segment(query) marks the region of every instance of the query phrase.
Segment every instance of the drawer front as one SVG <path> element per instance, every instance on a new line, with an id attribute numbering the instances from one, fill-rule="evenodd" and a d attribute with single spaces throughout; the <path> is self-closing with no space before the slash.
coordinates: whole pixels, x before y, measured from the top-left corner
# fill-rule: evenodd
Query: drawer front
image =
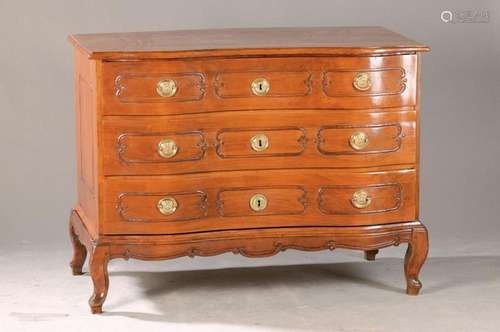
<path id="1" fill-rule="evenodd" d="M 401 123 L 384 123 L 386 124 L 349 125 L 323 126 L 318 132 L 318 149 L 322 154 L 329 155 L 368 154 L 380 154 L 393 152 L 399 150 L 401 146 L 403 135 L 403 129 Z"/>
<path id="2" fill-rule="evenodd" d="M 285 170 L 220 172 L 175 176 L 143 177 L 107 177 L 104 185 L 104 215 L 103 229 L 105 234 L 169 234 L 217 230 L 275 227 L 371 225 L 417 220 L 417 186 L 415 169 L 368 173 L 328 170 Z"/>
<path id="3" fill-rule="evenodd" d="M 399 107 L 407 106 L 412 107 L 416 102 L 416 77 L 417 55 L 400 55 L 398 56 L 358 57 L 304 57 L 296 58 L 292 57 L 252 59 L 246 58 L 236 59 L 174 60 L 156 61 L 106 62 L 103 66 L 103 112 L 107 115 L 160 115 L 206 113 L 232 110 L 279 109 L 327 109 L 331 108 L 350 109 Z"/>
<path id="4" fill-rule="evenodd" d="M 223 129 L 217 132 L 215 142 L 217 155 L 222 158 L 254 158 L 286 156 L 298 156 L 303 153 L 306 148 L 306 131 L 304 128 L 294 127 L 262 128 L 257 127 L 253 128 L 243 128 Z"/>
<path id="5" fill-rule="evenodd" d="M 255 169 L 368 167 L 405 164 L 410 165 L 416 163 L 416 111 L 384 112 L 307 110 L 294 112 L 294 116 L 287 116 L 287 111 L 277 111 L 270 113 L 266 111 L 240 112 L 199 115 L 188 115 L 181 117 L 108 117 L 104 119 L 104 175 L 129 175 L 174 174 L 214 171 Z"/>
<path id="6" fill-rule="evenodd" d="M 142 133 L 126 132 L 118 136 L 117 141 L 117 150 L 116 148 L 117 158 L 124 164 L 154 164 L 183 162 L 200 160 L 204 158 L 207 145 L 204 134 L 199 131 L 186 131 L 184 132 L 146 132 Z"/>
<path id="7" fill-rule="evenodd" d="M 319 208 L 324 214 L 335 215 L 351 215 L 379 213 L 393 211 L 399 209 L 401 201 L 402 186 L 398 183 L 386 183 L 384 184 L 378 184 L 363 186 L 354 186 L 350 185 L 344 186 L 327 186 L 320 188 L 319 195 Z"/>
<path id="8" fill-rule="evenodd" d="M 153 222 L 167 222 L 196 220 L 207 216 L 207 195 L 201 191 L 188 191 L 184 192 L 165 192 L 149 193 L 145 192 L 125 193 L 119 195 L 117 202 L 117 211 L 121 220 L 129 222 L 138 222 L 142 223 Z"/>
<path id="9" fill-rule="evenodd" d="M 251 98 L 256 96 L 267 97 L 302 97 L 310 95 L 312 91 L 312 72 L 296 72 L 248 71 L 246 72 L 223 72 L 216 74 L 214 87 L 216 96 L 223 99 L 240 98 Z"/>
<path id="10" fill-rule="evenodd" d="M 205 94 L 205 85 L 204 76 L 198 73 L 124 73 L 117 76 L 115 80 L 115 97 L 121 103 L 162 103 L 194 101 L 201 100 Z"/>
<path id="11" fill-rule="evenodd" d="M 405 90 L 407 82 L 406 73 L 403 67 L 396 68 L 379 68 L 373 69 L 369 68 L 349 69 L 338 69 L 325 72 L 323 76 L 323 86 L 325 94 L 331 97 L 350 97 L 373 96 L 382 96 L 399 95 Z"/>
<path id="12" fill-rule="evenodd" d="M 299 186 L 275 186 L 273 187 L 253 187 L 231 188 L 223 188 L 218 192 L 216 201 L 218 215 L 222 217 L 229 217 L 252 216 L 257 215 L 261 216 L 274 215 L 292 215 L 303 214 L 306 208 L 306 193 L 305 189 Z"/>

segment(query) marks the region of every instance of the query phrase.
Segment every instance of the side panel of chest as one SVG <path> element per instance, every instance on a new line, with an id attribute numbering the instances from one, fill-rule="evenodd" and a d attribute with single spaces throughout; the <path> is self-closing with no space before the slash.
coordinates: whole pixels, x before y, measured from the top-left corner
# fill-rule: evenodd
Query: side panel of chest
<path id="1" fill-rule="evenodd" d="M 100 193 L 99 180 L 100 173 L 98 162 L 98 131 L 99 107 L 97 97 L 97 91 L 99 82 L 96 76 L 97 69 L 99 62 L 89 60 L 79 50 L 75 50 L 75 72 L 74 76 L 75 94 L 77 157 L 77 191 L 78 203 L 76 208 L 88 230 L 94 238 L 98 238 L 99 228 L 99 191 Z"/>

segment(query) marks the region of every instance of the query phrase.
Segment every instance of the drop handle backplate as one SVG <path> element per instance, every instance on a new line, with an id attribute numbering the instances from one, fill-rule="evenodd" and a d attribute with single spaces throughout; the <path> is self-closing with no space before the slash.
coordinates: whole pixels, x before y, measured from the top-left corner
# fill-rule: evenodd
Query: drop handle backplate
<path id="1" fill-rule="evenodd" d="M 250 202 L 249 203 L 250 207 L 253 211 L 258 212 L 262 211 L 266 208 L 268 204 L 268 200 L 266 196 L 262 194 L 255 194 L 250 198 Z"/>
<path id="2" fill-rule="evenodd" d="M 366 91 L 370 89 L 372 85 L 372 83 L 369 74 L 365 72 L 360 72 L 355 75 L 353 81 L 353 85 L 356 90 L 362 91 Z"/>
<path id="3" fill-rule="evenodd" d="M 371 204 L 372 200 L 371 196 L 369 194 L 366 190 L 356 190 L 352 195 L 351 202 L 355 208 L 362 209 L 367 207 Z"/>
<path id="4" fill-rule="evenodd" d="M 178 204 L 175 198 L 170 196 L 166 196 L 158 201 L 157 205 L 158 211 L 164 215 L 169 215 L 173 214 L 177 210 Z"/>
<path id="5" fill-rule="evenodd" d="M 263 96 L 267 95 L 270 89 L 270 85 L 269 81 L 264 78 L 258 78 L 254 80 L 253 80 L 251 84 L 251 89 L 253 94 L 257 96 Z"/>
<path id="6" fill-rule="evenodd" d="M 162 139 L 158 144 L 157 151 L 160 156 L 167 159 L 170 158 L 174 157 L 176 155 L 178 151 L 178 147 L 175 141 L 171 139 Z"/>
<path id="7" fill-rule="evenodd" d="M 351 147 L 355 150 L 359 151 L 364 149 L 368 146 L 369 142 L 369 138 L 367 134 L 365 132 L 361 131 L 357 131 L 352 134 L 349 139 L 349 143 Z"/>
<path id="8" fill-rule="evenodd" d="M 178 89 L 176 81 L 172 79 L 166 79 L 158 82 L 156 88 L 157 93 L 162 97 L 172 97 L 177 93 Z"/>

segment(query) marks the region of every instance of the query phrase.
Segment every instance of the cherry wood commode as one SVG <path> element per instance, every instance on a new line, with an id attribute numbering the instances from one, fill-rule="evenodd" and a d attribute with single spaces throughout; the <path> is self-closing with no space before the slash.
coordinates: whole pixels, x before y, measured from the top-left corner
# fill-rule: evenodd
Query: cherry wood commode
<path id="1" fill-rule="evenodd" d="M 87 253 L 94 290 L 89 302 L 93 313 L 101 313 L 109 285 L 107 263 L 114 258 L 157 260 L 188 256 L 210 256 L 230 252 L 248 257 L 267 257 L 288 249 L 314 251 L 344 248 L 364 251 L 366 260 L 374 260 L 379 249 L 408 242 L 404 265 L 408 294 L 416 295 L 422 287 L 418 275 L 428 252 L 427 230 L 419 220 L 419 127 L 420 55 L 429 48 L 378 26 L 353 28 L 293 28 L 213 30 L 74 35 L 69 38 L 75 47 L 75 105 L 77 116 L 78 201 L 70 216 L 70 234 L 74 251 L 71 263 L 73 274 L 81 274 Z"/>

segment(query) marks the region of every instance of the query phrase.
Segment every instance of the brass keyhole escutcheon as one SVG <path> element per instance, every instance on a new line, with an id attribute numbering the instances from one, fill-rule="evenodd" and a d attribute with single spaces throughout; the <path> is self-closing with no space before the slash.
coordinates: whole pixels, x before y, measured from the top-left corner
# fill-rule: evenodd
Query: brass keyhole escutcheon
<path id="1" fill-rule="evenodd" d="M 368 73 L 363 72 L 361 73 L 357 73 L 354 78 L 353 80 L 353 84 L 354 88 L 360 91 L 365 91 L 370 89 L 372 85 L 372 83 Z"/>
<path id="2" fill-rule="evenodd" d="M 256 194 L 252 196 L 250 200 L 250 206 L 253 211 L 258 212 L 262 211 L 267 207 L 268 203 L 267 197 L 265 195 L 261 194 Z"/>
<path id="3" fill-rule="evenodd" d="M 251 89 L 253 94 L 257 96 L 263 96 L 267 95 L 270 89 L 270 85 L 269 81 L 264 78 L 256 78 L 251 84 Z"/>
<path id="4" fill-rule="evenodd" d="M 159 142 L 157 151 L 160 156 L 164 158 L 170 158 L 174 157 L 177 153 L 178 151 L 178 147 L 175 141 L 171 139 L 164 139 Z"/>
<path id="5" fill-rule="evenodd" d="M 163 97 L 172 97 L 176 94 L 178 89 L 176 81 L 171 79 L 164 79 L 166 80 L 162 80 L 157 83 L 156 90 L 158 94 L 159 95 Z"/>
<path id="6" fill-rule="evenodd" d="M 360 131 L 356 132 L 354 132 L 350 137 L 349 142 L 351 147 L 355 150 L 361 150 L 365 149 L 368 145 L 369 143 L 369 139 L 368 135 L 364 132 Z"/>
<path id="7" fill-rule="evenodd" d="M 157 207 L 160 213 L 164 215 L 169 215 L 173 214 L 176 210 L 178 206 L 178 204 L 174 197 L 168 196 L 159 200 Z"/>
<path id="8" fill-rule="evenodd" d="M 371 203 L 372 200 L 369 194 L 366 190 L 361 189 L 353 193 L 352 196 L 351 201 L 354 207 L 360 209 L 368 207 Z"/>
<path id="9" fill-rule="evenodd" d="M 262 134 L 257 134 L 251 138 L 250 142 L 253 150 L 259 152 L 265 151 L 269 146 L 269 142 L 268 137 L 264 134 L 260 133 Z"/>

